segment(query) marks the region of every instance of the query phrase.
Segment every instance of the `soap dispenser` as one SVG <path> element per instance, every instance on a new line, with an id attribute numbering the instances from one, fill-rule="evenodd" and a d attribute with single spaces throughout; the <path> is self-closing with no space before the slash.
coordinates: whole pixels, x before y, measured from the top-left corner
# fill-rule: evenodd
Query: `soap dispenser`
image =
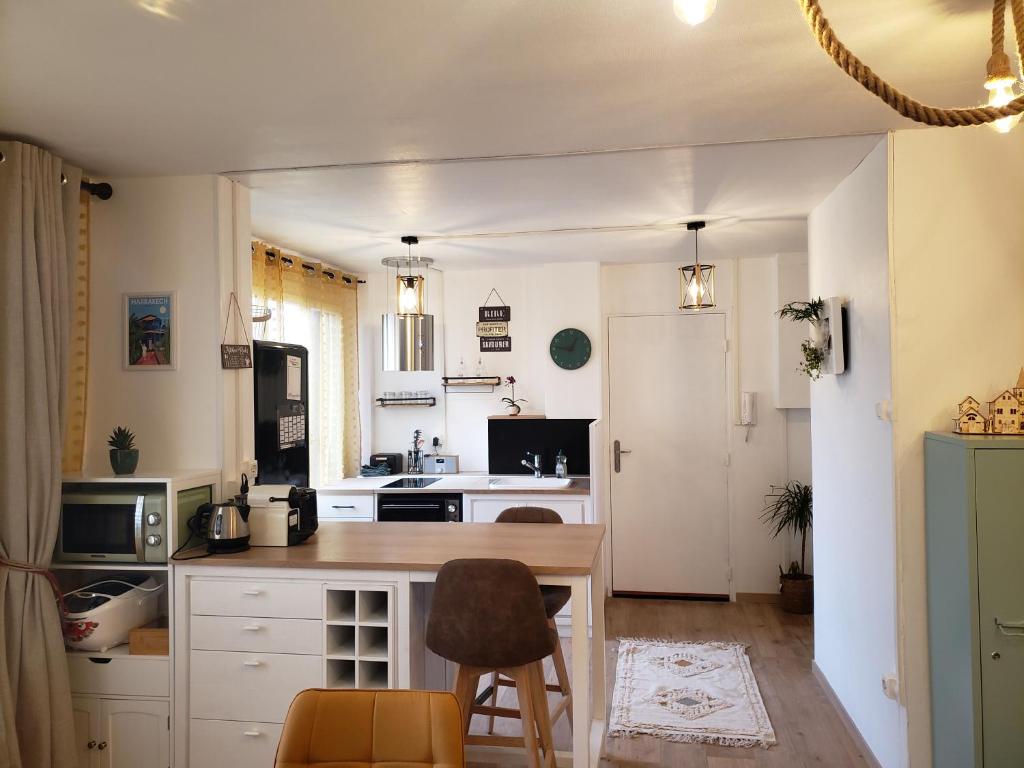
<path id="1" fill-rule="evenodd" d="M 564 479 L 568 476 L 567 465 L 567 458 L 563 450 L 559 448 L 555 460 L 555 472 L 556 478 L 560 478 Z"/>

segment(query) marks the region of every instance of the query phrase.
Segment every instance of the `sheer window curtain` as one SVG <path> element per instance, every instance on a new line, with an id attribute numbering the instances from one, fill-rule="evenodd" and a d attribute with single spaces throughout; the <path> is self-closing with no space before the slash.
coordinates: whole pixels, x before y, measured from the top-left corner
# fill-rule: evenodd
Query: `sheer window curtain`
<path id="1" fill-rule="evenodd" d="M 326 484 L 358 474 L 360 462 L 360 431 L 358 393 L 358 338 L 357 287 L 354 279 L 322 264 L 306 261 L 257 241 L 252 245 L 253 304 L 268 307 L 272 316 L 266 323 L 253 326 L 257 338 L 304 345 L 310 352 L 310 434 L 311 484 Z"/>
<path id="2" fill-rule="evenodd" d="M 4 720 L 0 736 L 0 765 L 27 768 L 75 765 L 74 724 L 60 616 L 47 574 L 58 529 L 62 454 L 75 255 L 77 240 L 80 172 L 39 148 L 18 142 L 0 142 L 0 249 L 4 278 L 0 283 L 4 319 L 0 327 L 0 357 L 5 369 L 0 381 L 0 711 Z"/>

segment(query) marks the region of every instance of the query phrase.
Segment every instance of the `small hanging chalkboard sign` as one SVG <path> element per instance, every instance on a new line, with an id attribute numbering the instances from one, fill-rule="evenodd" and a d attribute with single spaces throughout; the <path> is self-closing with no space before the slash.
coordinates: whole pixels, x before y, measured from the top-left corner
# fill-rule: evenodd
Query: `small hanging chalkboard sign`
<path id="1" fill-rule="evenodd" d="M 508 322 L 511 318 L 511 311 L 510 306 L 481 306 L 479 309 L 479 322 Z"/>
<path id="2" fill-rule="evenodd" d="M 492 288 L 484 301 L 484 305 L 479 307 L 479 314 L 478 319 L 481 323 L 488 322 L 507 322 L 511 320 L 511 308 L 504 301 L 495 288 Z M 488 307 L 488 302 L 494 295 L 501 304 Z"/>
<path id="3" fill-rule="evenodd" d="M 502 337 L 480 337 L 480 352 L 511 352 L 511 338 L 507 336 Z"/>
<path id="4" fill-rule="evenodd" d="M 234 292 L 232 292 L 229 299 L 229 303 L 221 347 L 221 360 L 223 369 L 246 369 L 253 368 L 250 344 L 244 321 Z M 243 344 L 226 344 L 227 331 L 232 315 L 232 304 L 236 312 L 247 343 Z"/>

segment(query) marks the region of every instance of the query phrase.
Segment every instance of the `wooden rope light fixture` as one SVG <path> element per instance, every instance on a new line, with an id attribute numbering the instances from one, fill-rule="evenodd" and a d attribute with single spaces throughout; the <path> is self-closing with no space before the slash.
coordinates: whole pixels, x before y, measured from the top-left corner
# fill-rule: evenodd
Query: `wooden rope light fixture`
<path id="1" fill-rule="evenodd" d="M 956 127 L 990 124 L 999 132 L 1008 132 L 1019 122 L 1024 111 L 1024 95 L 1017 95 L 1018 79 L 1013 73 L 1010 58 L 1005 51 L 1005 15 L 1007 0 L 993 0 L 991 40 L 991 55 L 987 63 L 985 87 L 989 94 L 986 106 L 961 108 L 941 108 L 925 104 L 906 95 L 878 75 L 847 48 L 836 35 L 820 6 L 819 0 L 796 0 L 815 39 L 826 54 L 849 76 L 904 117 L 931 126 Z M 675 13 L 681 19 L 695 25 L 702 22 L 714 12 L 717 0 L 674 0 Z M 1020 62 L 1024 62 L 1024 0 L 1009 0 L 1014 24 L 1016 46 Z"/>
<path id="2" fill-rule="evenodd" d="M 998 130 L 1007 133 L 1019 119 L 1024 109 L 1024 95 L 1014 96 L 1017 78 L 1013 75 L 1009 58 L 1004 49 L 1006 0 L 994 0 L 992 23 L 992 54 L 988 61 L 985 87 L 990 93 L 988 106 L 965 108 L 942 108 L 926 105 L 904 94 L 875 73 L 855 56 L 838 38 L 822 11 L 818 0 L 797 0 L 814 37 L 820 46 L 844 72 L 900 114 L 917 122 L 933 126 L 956 127 L 995 123 Z M 1024 0 L 1010 0 L 1018 53 L 1024 61 Z"/>

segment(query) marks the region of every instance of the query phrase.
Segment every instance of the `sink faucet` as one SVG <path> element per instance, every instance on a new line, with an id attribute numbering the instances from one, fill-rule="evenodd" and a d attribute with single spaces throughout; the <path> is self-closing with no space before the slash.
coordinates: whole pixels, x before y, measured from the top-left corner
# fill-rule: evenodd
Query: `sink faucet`
<path id="1" fill-rule="evenodd" d="M 538 453 L 532 453 L 527 452 L 527 456 L 532 457 L 532 463 L 526 459 L 521 460 L 521 464 L 534 472 L 534 478 L 542 478 L 541 463 L 541 455 Z"/>

